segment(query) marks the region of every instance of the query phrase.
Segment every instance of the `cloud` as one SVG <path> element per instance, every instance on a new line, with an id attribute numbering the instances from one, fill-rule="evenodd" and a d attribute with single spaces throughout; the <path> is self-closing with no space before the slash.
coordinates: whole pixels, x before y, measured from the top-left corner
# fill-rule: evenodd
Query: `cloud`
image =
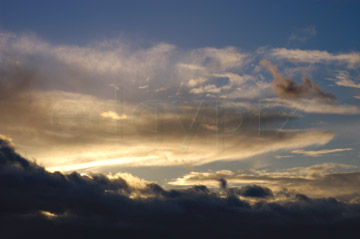
<path id="1" fill-rule="evenodd" d="M 58 170 L 70 171 L 79 170 L 98 170 L 116 165 L 133 167 L 148 166 L 201 165 L 216 161 L 240 160 L 264 153 L 280 150 L 298 149 L 312 145 L 324 145 L 334 137 L 333 133 L 325 131 L 290 131 L 277 134 L 275 130 L 270 130 L 259 141 L 258 118 L 258 106 L 240 102 L 234 104 L 230 101 L 219 102 L 215 101 L 205 102 L 202 106 L 200 101 L 177 105 L 170 102 L 144 102 L 138 105 L 128 102 L 117 103 L 113 100 L 106 99 L 88 94 L 72 93 L 66 91 L 23 89 L 15 97 L 4 99 L 0 109 L 1 132 L 12 136 L 20 151 L 38 159 L 40 163 L 51 171 Z M 263 126 L 268 122 L 283 121 L 286 115 L 276 112 L 263 112 L 261 121 Z M 7 82 L 17 82 L 11 77 L 6 77 Z M 231 81 L 242 82 L 241 78 L 234 77 Z M 110 119 L 122 119 L 116 125 Z M 157 115 L 156 107 L 163 109 L 161 113 Z M 225 111 L 218 114 L 219 107 Z M 221 117 L 222 121 L 217 121 L 217 117 Z M 127 140 L 119 140 L 122 136 Z"/>
<path id="2" fill-rule="evenodd" d="M 266 198 L 271 197 L 273 196 L 273 192 L 268 188 L 266 187 L 262 187 L 258 185 L 249 185 L 239 188 L 231 188 L 230 187 L 229 192 L 240 196 L 254 198 Z"/>
<path id="3" fill-rule="evenodd" d="M 13 147 L 14 145 L 13 146 L 13 142 L 12 138 L 6 135 L 0 134 L 0 140 L 4 141 L 8 144 L 6 145 Z"/>
<path id="4" fill-rule="evenodd" d="M 317 154 L 325 151 L 308 151 L 303 148 L 316 145 L 322 146 L 334 139 L 334 132 L 305 128 L 279 131 L 272 126 L 289 119 L 294 120 L 305 115 L 289 113 L 289 110 L 327 114 L 359 114 L 358 106 L 334 104 L 334 96 L 321 90 L 313 81 L 306 79 L 300 84 L 286 77 L 270 63 L 264 63 L 276 78 L 273 85 L 280 98 L 272 98 L 271 83 L 263 74 L 257 59 L 264 56 L 272 61 L 282 59 L 278 49 L 268 49 L 262 53 L 248 53 L 233 47 L 215 48 L 181 49 L 171 44 L 163 43 L 154 44 L 149 47 L 134 47 L 117 39 L 80 46 L 53 44 L 28 34 L 0 34 L 0 133 L 12 136 L 14 143 L 5 142 L 8 138 L 0 135 L 0 193 L 7 196 L 0 198 L 0 222 L 7 231 L 2 232 L 5 237 L 35 236 L 31 233 L 47 233 L 46 237 L 62 237 L 71 230 L 74 236 L 109 237 L 113 233 L 123 236 L 146 235 L 184 237 L 191 235 L 198 237 L 254 237 L 254 233 L 271 231 L 278 227 L 280 232 L 286 232 L 291 221 L 291 232 L 298 227 L 301 234 L 310 223 L 332 224 L 330 230 L 342 228 L 340 222 L 359 217 L 357 186 L 359 172 L 342 172 L 353 168 L 330 164 L 272 172 L 259 171 L 245 172 L 220 171 L 205 173 L 193 172 L 175 181 L 180 185 L 199 184 L 189 188 L 167 190 L 157 184 L 125 172 L 108 175 L 99 174 L 115 167 L 192 166 L 246 159 L 264 154 L 296 151 Z M 294 52 L 286 48 L 303 62 L 341 63 L 349 67 L 358 66 L 357 53 L 326 54 L 322 52 Z M 14 144 L 22 153 L 36 159 L 39 165 L 14 152 Z M 264 98 L 264 111 L 260 111 L 258 100 Z M 339 78 L 338 85 L 353 84 Z M 218 188 L 220 183 L 221 190 L 208 189 L 204 184 Z M 260 130 L 260 126 L 269 126 L 265 132 Z M 321 198 L 333 195 L 337 200 Z M 248 226 L 239 229 L 243 221 Z M 279 108 L 285 108 L 287 112 L 279 112 Z M 258 223 L 265 230 L 257 230 Z M 80 231 L 89 235 L 76 235 Z M 245 185 L 233 187 L 237 183 Z M 320 228 L 319 235 L 324 231 Z"/>
<path id="5" fill-rule="evenodd" d="M 226 189 L 227 185 L 227 181 L 223 178 L 220 178 L 219 181 L 221 190 L 222 189 Z"/>
<path id="6" fill-rule="evenodd" d="M 235 191 L 249 198 L 268 198 L 271 194 L 271 190 L 258 186 L 248 186 L 227 194 L 213 192 L 204 186 L 196 186 L 191 188 L 166 190 L 157 184 L 151 183 L 139 188 L 130 186 L 120 175 L 112 179 L 102 175 L 87 176 L 74 173 L 66 175 L 58 172 L 51 173 L 17 154 L 5 141 L 0 140 L 0 186 L 1 194 L 6 196 L 0 198 L 0 221 L 3 226 L 2 236 L 7 238 L 12 237 L 29 237 L 44 238 L 50 235 L 55 238 L 86 236 L 88 238 L 96 238 L 100 235 L 107 236 L 120 234 L 125 237 L 143 236 L 158 237 L 172 235 L 176 238 L 197 238 L 201 235 L 211 238 L 226 237 L 240 237 L 244 236 L 261 237 L 273 234 L 276 227 L 276 236 L 305 235 L 304 231 L 313 235 L 330 235 L 339 230 L 344 230 L 346 236 L 357 231 L 357 222 L 360 217 L 360 205 L 343 203 L 331 198 L 312 199 L 305 195 L 294 195 L 285 202 L 275 202 L 269 203 L 265 201 L 253 204 L 236 196 Z M 23 230 L 17 230 L 20 226 Z"/>
<path id="7" fill-rule="evenodd" d="M 144 86 L 140 86 L 137 88 L 141 89 L 145 89 L 149 87 L 148 85 L 142 85 Z"/>
<path id="8" fill-rule="evenodd" d="M 245 103 L 234 105 L 230 102 L 223 102 L 224 115 L 220 116 L 223 120 L 223 126 L 216 121 L 218 106 L 215 101 L 205 104 L 199 108 L 198 102 L 177 105 L 165 102 L 158 105 L 163 108 L 163 112 L 159 114 L 154 113 L 156 104 L 143 105 L 138 106 L 126 103 L 121 104 L 121 108 L 112 100 L 108 100 L 85 94 L 49 90 L 47 91 L 32 91 L 20 94 L 16 97 L 5 101 L 0 108 L 1 117 L 0 119 L 2 132 L 9 135 L 14 135 L 14 141 L 18 146 L 20 151 L 36 157 L 41 164 L 52 170 L 80 170 L 91 169 L 95 170 L 105 167 L 116 165 L 137 167 L 142 166 L 168 166 L 189 164 L 198 165 L 219 160 L 240 160 L 256 155 L 268 152 L 306 147 L 312 144 L 325 144 L 331 140 L 333 136 L 332 132 L 320 131 L 309 132 L 305 131 L 276 133 L 264 135 L 263 140 L 259 140 L 257 108 Z M 285 116 L 281 113 L 274 112 L 270 114 L 265 112 L 261 115 L 262 125 L 266 125 L 267 121 L 273 122 L 283 121 Z M 123 118 L 128 117 L 115 126 L 113 121 L 103 117 Z M 318 138 L 315 143 L 310 134 Z M 126 141 L 118 140 L 122 137 L 126 137 Z M 225 138 L 224 143 L 219 143 L 222 138 Z M 17 117 L 20 111 L 23 117 Z M 118 112 L 116 116 L 110 112 Z M 158 125 L 158 131 L 153 130 Z"/>
<path id="9" fill-rule="evenodd" d="M 108 112 L 102 112 L 100 113 L 101 117 L 106 118 L 110 118 L 115 120 L 126 119 L 127 117 L 127 115 L 126 114 L 122 114 L 120 115 L 115 112 L 111 111 L 106 111 Z"/>
<path id="10" fill-rule="evenodd" d="M 292 41 L 305 42 L 309 39 L 317 35 L 316 27 L 314 26 L 310 26 L 299 30 L 295 33 L 291 34 L 290 38 L 289 36 L 289 41 Z"/>
<path id="11" fill-rule="evenodd" d="M 281 159 L 286 158 L 290 158 L 293 156 L 289 155 L 276 155 L 272 157 L 275 159 Z"/>
<path id="12" fill-rule="evenodd" d="M 31 69 L 21 66 L 14 65 L 0 64 L 0 101 L 9 100 L 13 99 L 17 97 L 22 93 L 26 93 L 33 84 L 36 78 L 35 72 Z"/>
<path id="13" fill-rule="evenodd" d="M 360 53 L 356 52 L 333 54 L 326 51 L 312 50 L 290 49 L 280 48 L 275 49 L 271 50 L 270 55 L 276 59 L 286 59 L 291 61 L 314 64 L 315 63 L 336 63 L 345 64 L 349 68 L 358 68 L 360 65 Z"/>
<path id="14" fill-rule="evenodd" d="M 276 66 L 272 64 L 267 60 L 262 60 L 259 64 L 269 70 L 272 74 L 274 78 L 273 83 L 275 90 L 278 94 L 281 97 L 293 99 L 306 96 L 320 98 L 318 99 L 323 99 L 328 101 L 332 101 L 336 100 L 336 96 L 331 93 L 326 93 L 321 90 L 315 82 L 305 78 L 302 79 L 303 83 L 302 84 L 298 84 L 292 80 L 282 75 L 278 70 Z"/>
<path id="15" fill-rule="evenodd" d="M 87 153 L 76 153 L 72 152 L 65 156 L 61 151 L 57 151 L 56 154 L 51 156 L 51 161 L 46 162 L 45 166 L 51 171 L 65 171 L 67 172 L 83 170 L 100 170 L 104 168 L 116 166 L 130 167 L 171 166 L 194 165 L 192 166 L 203 165 L 212 162 L 219 161 L 228 162 L 226 161 L 243 160 L 258 155 L 281 150 L 289 150 L 308 147 L 315 145 L 324 145 L 333 139 L 334 134 L 326 131 L 309 131 L 305 132 L 297 131 L 285 131 L 264 135 L 260 139 L 250 132 L 231 137 L 231 135 L 223 136 L 214 134 L 206 139 L 204 143 L 204 136 L 198 135 L 191 138 L 191 134 L 181 139 L 168 138 L 159 145 L 159 141 L 154 141 L 151 137 L 147 140 L 142 138 L 140 142 L 138 137 L 131 138 L 127 138 L 127 145 L 116 143 L 115 137 L 113 145 L 97 145 L 96 149 L 89 149 Z M 223 142 L 220 137 L 224 137 Z"/>
<path id="16" fill-rule="evenodd" d="M 111 180 L 115 181 L 118 179 L 122 180 L 121 179 L 125 180 L 130 187 L 138 189 L 146 188 L 149 185 L 154 183 L 155 182 L 150 182 L 141 178 L 135 176 L 129 173 L 119 173 L 121 172 L 114 174 L 110 174 L 106 176 Z"/>
<path id="17" fill-rule="evenodd" d="M 290 101 L 285 99 L 277 98 L 268 98 L 263 101 L 269 103 L 268 107 L 283 107 L 295 111 L 300 111 L 308 113 L 327 114 L 350 115 L 355 115 L 360 114 L 360 110 L 357 106 L 353 105 L 347 105 L 329 104 L 325 102 L 314 99 L 299 99 L 295 101 Z"/>
<path id="18" fill-rule="evenodd" d="M 209 130 L 213 131 L 217 131 L 218 129 L 219 128 L 215 125 L 206 124 L 202 124 L 202 128 L 203 127 Z"/>
<path id="19" fill-rule="evenodd" d="M 331 98 L 329 94 L 320 90 L 316 84 L 308 80 L 300 85 L 291 80 L 287 81 L 278 71 L 273 71 L 281 80 L 275 85 L 278 89 L 282 88 L 281 95 L 296 96 L 296 101 L 285 98 L 272 98 L 271 82 L 263 76 L 257 58 L 268 54 L 269 49 L 262 55 L 242 51 L 234 47 L 215 48 L 181 49 L 173 45 L 164 43 L 153 44 L 149 47 L 135 47 L 116 39 L 90 43 L 82 46 L 53 44 L 30 34 L 2 34 L 0 45 L 0 131 L 4 134 L 11 135 L 19 151 L 36 158 L 40 164 L 51 170 L 80 170 L 85 171 L 102 169 L 116 165 L 134 167 L 189 165 L 202 165 L 217 161 L 241 160 L 267 153 L 305 148 L 312 145 L 325 145 L 335 136 L 332 132 L 307 129 L 279 132 L 277 126 L 288 119 L 295 120 L 299 117 L 304 117 L 303 112 L 330 114 L 356 114 L 360 112 L 357 106 L 326 103 L 319 99 Z M 288 110 L 297 110 L 301 113 L 294 114 Z M 279 112 L 279 108 L 285 108 L 285 112 Z"/>
<path id="20" fill-rule="evenodd" d="M 340 148 L 338 149 L 327 149 L 315 151 L 298 150 L 294 150 L 290 152 L 292 153 L 299 154 L 303 154 L 305 156 L 317 157 L 321 156 L 325 154 L 328 154 L 337 152 L 341 152 L 345 151 L 354 150 L 351 148 Z"/>
<path id="21" fill-rule="evenodd" d="M 207 48 L 196 49 L 191 51 L 189 55 L 184 58 L 187 63 L 181 62 L 179 64 L 180 67 L 186 68 L 190 70 L 199 70 L 206 69 L 211 71 L 215 73 L 220 71 L 224 71 L 240 67 L 244 65 L 249 54 L 238 52 L 236 48 L 232 47 L 228 47 L 221 49 L 206 47 Z"/>
<path id="22" fill-rule="evenodd" d="M 270 88 L 270 84 L 266 82 L 251 75 L 231 73 L 226 71 L 225 73 L 209 74 L 205 74 L 197 78 L 190 79 L 187 84 L 190 88 L 189 93 L 197 95 L 201 95 L 202 94 L 207 96 L 209 95 L 217 97 L 225 96 L 230 99 L 237 99 L 241 98 L 246 99 L 251 99 L 259 97 L 263 93 Z"/>
<path id="23" fill-rule="evenodd" d="M 353 198 L 358 196 L 358 186 L 360 182 L 360 172 L 356 171 L 350 171 L 357 168 L 356 166 L 343 164 L 327 163 L 303 167 L 298 167 L 270 172 L 263 170 L 255 170 L 234 172 L 227 170 L 223 170 L 212 172 L 191 172 L 180 178 L 175 179 L 168 184 L 173 185 L 181 185 L 185 186 L 198 185 L 206 185 L 210 187 L 217 187 L 219 179 L 226 180 L 228 187 L 236 185 L 253 184 L 259 184 L 263 187 L 267 187 L 274 191 L 274 194 L 281 193 L 284 187 L 288 190 L 314 197 L 320 198 L 325 196 L 329 197 L 333 197 L 347 201 L 351 201 Z"/>
<path id="24" fill-rule="evenodd" d="M 335 81 L 336 85 L 341 86 L 355 88 L 360 88 L 360 83 L 357 83 L 353 80 L 351 78 L 348 72 L 346 71 L 338 71 Z M 332 80 L 331 78 L 330 80 Z"/>
<path id="25" fill-rule="evenodd" d="M 102 42 L 91 43 L 85 46 L 67 45 L 55 45 L 38 38 L 32 34 L 2 34 L 8 36 L 3 38 L 0 47 L 0 52 L 2 56 L 0 60 L 1 65 L 10 65 L 30 66 L 40 73 L 34 86 L 44 88 L 58 86 L 57 90 L 67 90 L 79 93 L 96 94 L 96 96 L 109 97 L 110 84 L 121 85 L 121 89 L 132 92 L 137 92 L 137 94 L 128 95 L 128 100 L 138 100 L 155 96 L 163 91 L 170 95 L 179 90 L 181 83 L 197 77 L 212 77 L 218 74 L 229 73 L 234 75 L 248 63 L 249 55 L 233 47 L 227 47 L 222 49 L 212 48 L 202 48 L 189 50 L 177 49 L 175 45 L 164 43 L 155 44 L 148 48 L 140 48 L 125 44 L 119 39 L 106 40 Z M 182 90 L 189 92 L 188 88 Z M 146 88 L 147 91 L 141 90 Z M 36 61 L 32 61 L 35 57 Z"/>

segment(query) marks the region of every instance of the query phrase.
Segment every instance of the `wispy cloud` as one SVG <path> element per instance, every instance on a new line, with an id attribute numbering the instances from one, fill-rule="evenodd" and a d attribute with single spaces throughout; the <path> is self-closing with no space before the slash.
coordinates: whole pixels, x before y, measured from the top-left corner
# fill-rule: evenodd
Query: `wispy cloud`
<path id="1" fill-rule="evenodd" d="M 336 79 L 330 79 L 328 80 L 332 80 L 337 84 L 335 85 L 341 86 L 355 88 L 360 88 L 360 83 L 358 83 L 353 80 L 356 80 L 352 78 L 347 71 L 338 71 L 337 76 L 336 74 Z"/>
<path id="2" fill-rule="evenodd" d="M 323 146 L 333 139 L 335 133 L 325 130 L 307 129 L 278 132 L 273 126 L 263 136 L 260 132 L 263 125 L 283 122 L 288 117 L 294 120 L 302 113 L 337 114 L 360 114 L 357 105 L 334 104 L 333 95 L 324 91 L 314 81 L 306 80 L 299 84 L 291 78 L 286 78 L 280 65 L 279 70 L 275 65 L 278 61 L 276 56 L 270 55 L 279 49 L 265 49 L 263 53 L 255 52 L 245 52 L 233 47 L 216 48 L 180 49 L 173 45 L 164 43 L 155 44 L 147 48 L 133 48 L 118 39 L 80 46 L 52 44 L 29 34 L 5 34 L 0 43 L 0 72 L 0 100 L 3 104 L 0 108 L 0 120 L 2 133 L 14 135 L 14 141 L 22 152 L 26 150 L 48 168 L 67 170 L 97 169 L 112 165 L 133 166 L 144 166 L 201 165 L 216 161 L 241 160 L 265 153 L 306 148 L 313 145 Z M 264 76 L 264 70 L 258 63 L 265 55 L 271 57 L 261 63 L 274 74 L 275 81 Z M 119 140 L 120 136 L 127 140 Z M 301 112 L 295 115 L 293 111 Z"/>
<path id="3" fill-rule="evenodd" d="M 333 54 L 326 51 L 312 50 L 291 49 L 281 48 L 271 50 L 270 55 L 278 59 L 286 59 L 291 61 L 307 63 L 312 63 L 310 64 L 319 63 L 337 63 L 344 64 L 350 68 L 358 68 L 360 65 L 360 52 L 355 52 L 345 53 Z"/>
<path id="4" fill-rule="evenodd" d="M 271 107 L 282 107 L 294 110 L 296 110 L 308 113 L 329 114 L 349 115 L 353 115 L 360 114 L 360 108 L 354 105 L 335 104 L 331 104 L 313 99 L 299 99 L 295 101 L 290 101 L 285 99 L 275 98 L 268 98 L 263 100 L 266 102 L 270 102 Z"/>
<path id="5" fill-rule="evenodd" d="M 309 96 L 310 97 L 314 97 L 325 100 L 332 101 L 336 100 L 336 96 L 331 93 L 327 93 L 323 92 L 315 82 L 306 78 L 302 78 L 303 84 L 298 84 L 291 79 L 286 77 L 278 71 L 277 67 L 269 62 L 268 60 L 262 60 L 259 64 L 269 70 L 272 74 L 274 79 L 273 81 L 273 85 L 276 91 L 280 97 L 291 98 L 296 98 Z"/>
<path id="6" fill-rule="evenodd" d="M 317 157 L 321 156 L 325 154 L 329 154 L 332 153 L 348 151 L 353 150 L 352 148 L 341 148 L 337 149 L 326 149 L 315 151 L 297 150 L 292 150 L 294 151 L 290 151 L 295 154 L 301 154 L 305 156 Z"/>
<path id="7" fill-rule="evenodd" d="M 308 41 L 309 39 L 316 36 L 317 32 L 316 27 L 314 26 L 310 26 L 308 27 L 307 27 L 297 30 L 296 33 L 291 34 L 289 38 L 289 41 L 293 41 L 304 42 Z"/>

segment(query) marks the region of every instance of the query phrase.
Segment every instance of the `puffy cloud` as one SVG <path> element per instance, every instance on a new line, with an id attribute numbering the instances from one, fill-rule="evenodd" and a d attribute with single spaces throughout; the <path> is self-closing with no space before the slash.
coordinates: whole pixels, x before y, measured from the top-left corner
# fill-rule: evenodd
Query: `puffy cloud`
<path id="1" fill-rule="evenodd" d="M 206 185 L 212 187 L 216 187 L 219 180 L 226 180 L 228 185 L 251 184 L 259 184 L 270 188 L 276 193 L 282 193 L 283 188 L 307 195 L 313 197 L 335 197 L 342 200 L 349 201 L 358 196 L 358 190 L 360 179 L 360 173 L 357 171 L 350 171 L 357 168 L 356 166 L 343 164 L 327 163 L 305 167 L 298 167 L 270 172 L 263 170 L 255 170 L 234 172 L 227 170 L 222 170 L 214 172 L 192 172 L 170 182 L 171 185 Z"/>
<path id="2" fill-rule="evenodd" d="M 143 187 L 132 187 L 119 175 L 113 178 L 100 175 L 87 176 L 74 173 L 66 175 L 58 172 L 51 173 L 17 154 L 5 141 L 0 140 L 0 189 L 3 196 L 0 200 L 0 221 L 3 225 L 2 236 L 7 237 L 36 237 L 41 238 L 51 236 L 56 238 L 84 236 L 95 239 L 99 236 L 120 234 L 127 237 L 140 236 L 160 237 L 171 234 L 181 238 L 196 238 L 200 235 L 212 238 L 234 236 L 239 237 L 243 236 L 262 237 L 274 232 L 275 227 L 277 236 L 303 235 L 305 231 L 314 235 L 332 234 L 338 230 L 345 230 L 343 234 L 347 236 L 357 231 L 357 222 L 360 217 L 360 205 L 343 203 L 331 198 L 312 199 L 304 195 L 293 195 L 284 202 L 260 202 L 255 204 L 239 198 L 238 193 L 248 198 L 261 198 L 265 199 L 271 197 L 272 193 L 268 188 L 257 186 L 249 186 L 237 189 L 233 188 L 226 194 L 210 191 L 206 186 L 197 186 L 185 189 L 164 190 L 160 185 L 153 183 L 147 184 Z M 246 226 L 240 226 L 243 221 Z"/>
<path id="3" fill-rule="evenodd" d="M 118 172 L 120 173 L 106 175 L 111 180 L 123 179 L 124 180 L 128 183 L 129 186 L 134 188 L 139 189 L 146 188 L 146 187 L 155 182 L 150 182 L 141 178 L 135 176 L 129 173 L 122 173 Z"/>

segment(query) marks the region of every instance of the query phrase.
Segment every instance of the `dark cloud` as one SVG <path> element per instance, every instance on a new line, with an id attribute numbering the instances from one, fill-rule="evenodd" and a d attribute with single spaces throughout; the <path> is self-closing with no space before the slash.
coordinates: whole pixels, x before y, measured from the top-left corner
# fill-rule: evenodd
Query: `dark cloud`
<path id="1" fill-rule="evenodd" d="M 308 167 L 296 167 L 272 172 L 262 171 L 240 171 L 236 173 L 229 171 L 219 171 L 211 173 L 193 172 L 175 180 L 170 184 L 180 185 L 210 184 L 225 179 L 228 185 L 247 184 L 261 184 L 261 186 L 247 186 L 240 188 L 233 188 L 229 187 L 228 191 L 240 196 L 261 195 L 271 196 L 272 192 L 266 189 L 267 187 L 275 191 L 275 197 L 284 195 L 279 195 L 279 188 L 284 188 L 313 197 L 333 197 L 344 202 L 353 202 L 358 200 L 360 188 L 360 173 L 357 166 L 332 163 L 315 164 Z M 342 170 L 357 170 L 355 171 L 340 171 Z"/>
<path id="2" fill-rule="evenodd" d="M 84 176 L 77 173 L 66 175 L 58 172 L 52 173 L 17 154 L 7 142 L 0 140 L 0 212 L 1 238 L 105 238 L 113 236 L 124 238 L 136 238 L 145 236 L 149 238 L 238 238 L 245 237 L 258 238 L 270 235 L 280 237 L 288 236 L 298 238 L 309 235 L 313 237 L 330 237 L 338 235 L 344 238 L 355 238 L 360 217 L 360 205 L 342 203 L 334 199 L 313 199 L 303 196 L 283 204 L 262 202 L 252 205 L 233 194 L 224 195 L 211 191 L 204 186 L 198 186 L 186 189 L 166 190 L 156 184 L 148 184 L 145 188 L 139 189 L 133 188 L 123 179 L 109 179 L 102 175 Z M 254 197 L 265 197 L 271 194 L 268 189 L 257 186 L 249 186 L 240 190 L 243 195 Z M 135 194 L 143 196 L 131 197 Z"/>
<path id="3" fill-rule="evenodd" d="M 241 188 L 230 188 L 229 191 L 234 194 L 246 197 L 261 198 L 273 197 L 273 192 L 269 188 L 256 185 L 248 185 Z"/>
<path id="4" fill-rule="evenodd" d="M 227 183 L 226 179 L 222 178 L 219 179 L 220 187 L 220 188 L 225 189 L 226 189 L 227 185 Z"/>
<path id="5" fill-rule="evenodd" d="M 288 98 L 292 98 L 292 99 L 300 97 L 313 97 L 328 101 L 336 101 L 337 99 L 335 95 L 331 93 L 323 92 L 315 82 L 307 78 L 302 78 L 302 84 L 298 84 L 291 79 L 287 78 L 279 72 L 276 66 L 272 64 L 267 60 L 262 60 L 260 63 L 261 65 L 270 71 L 274 78 L 273 83 L 274 88 L 277 93 L 280 97 Z"/>

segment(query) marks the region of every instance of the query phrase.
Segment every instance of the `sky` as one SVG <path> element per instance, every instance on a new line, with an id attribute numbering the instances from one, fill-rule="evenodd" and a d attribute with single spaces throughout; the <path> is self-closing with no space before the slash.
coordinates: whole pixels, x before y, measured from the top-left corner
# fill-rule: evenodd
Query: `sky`
<path id="1" fill-rule="evenodd" d="M 121 231 L 132 236 L 135 229 L 167 234 L 154 225 L 145 227 L 139 217 L 149 218 L 152 213 L 160 225 L 189 228 L 185 233 L 206 231 L 212 223 L 238 236 L 232 216 L 241 221 L 250 218 L 270 230 L 264 215 L 271 215 L 279 228 L 289 228 L 288 220 L 293 221 L 293 229 L 301 231 L 305 223 L 335 223 L 340 229 L 351 228 L 351 220 L 360 218 L 360 143 L 359 136 L 360 96 L 359 1 L 138 1 L 14 1 L 0 0 L 0 129 L 1 189 L 10 196 L 2 201 L 1 222 L 9 218 L 23 226 L 29 222 L 19 215 L 32 215 L 36 229 L 53 222 L 57 230 L 70 230 L 68 225 L 98 225 L 100 236 L 107 227 L 109 234 Z M 198 223 L 197 213 L 207 219 L 195 230 L 183 221 L 183 215 Z M 312 209 L 320 217 L 311 222 L 301 220 L 310 216 Z M 221 224 L 212 217 L 220 212 L 226 220 Z M 121 213 L 137 215 L 128 222 Z M 179 219 L 168 222 L 164 214 Z M 129 228 L 118 227 L 119 223 L 129 223 Z M 87 215 L 93 215 L 94 221 L 86 221 Z M 122 202 L 128 209 L 118 206 L 115 202 Z M 286 212 L 281 216 L 274 206 Z M 89 205 L 98 205 L 100 213 Z M 321 216 L 325 207 L 328 217 Z M 145 208 L 146 213 L 140 212 L 137 207 Z M 32 232 L 43 237 L 35 228 Z M 88 197 L 94 197 L 94 201 L 88 202 Z M 209 229 L 204 235 L 213 235 Z M 250 236 L 251 230 L 242 233 Z M 104 224 L 108 219 L 113 225 Z"/>

